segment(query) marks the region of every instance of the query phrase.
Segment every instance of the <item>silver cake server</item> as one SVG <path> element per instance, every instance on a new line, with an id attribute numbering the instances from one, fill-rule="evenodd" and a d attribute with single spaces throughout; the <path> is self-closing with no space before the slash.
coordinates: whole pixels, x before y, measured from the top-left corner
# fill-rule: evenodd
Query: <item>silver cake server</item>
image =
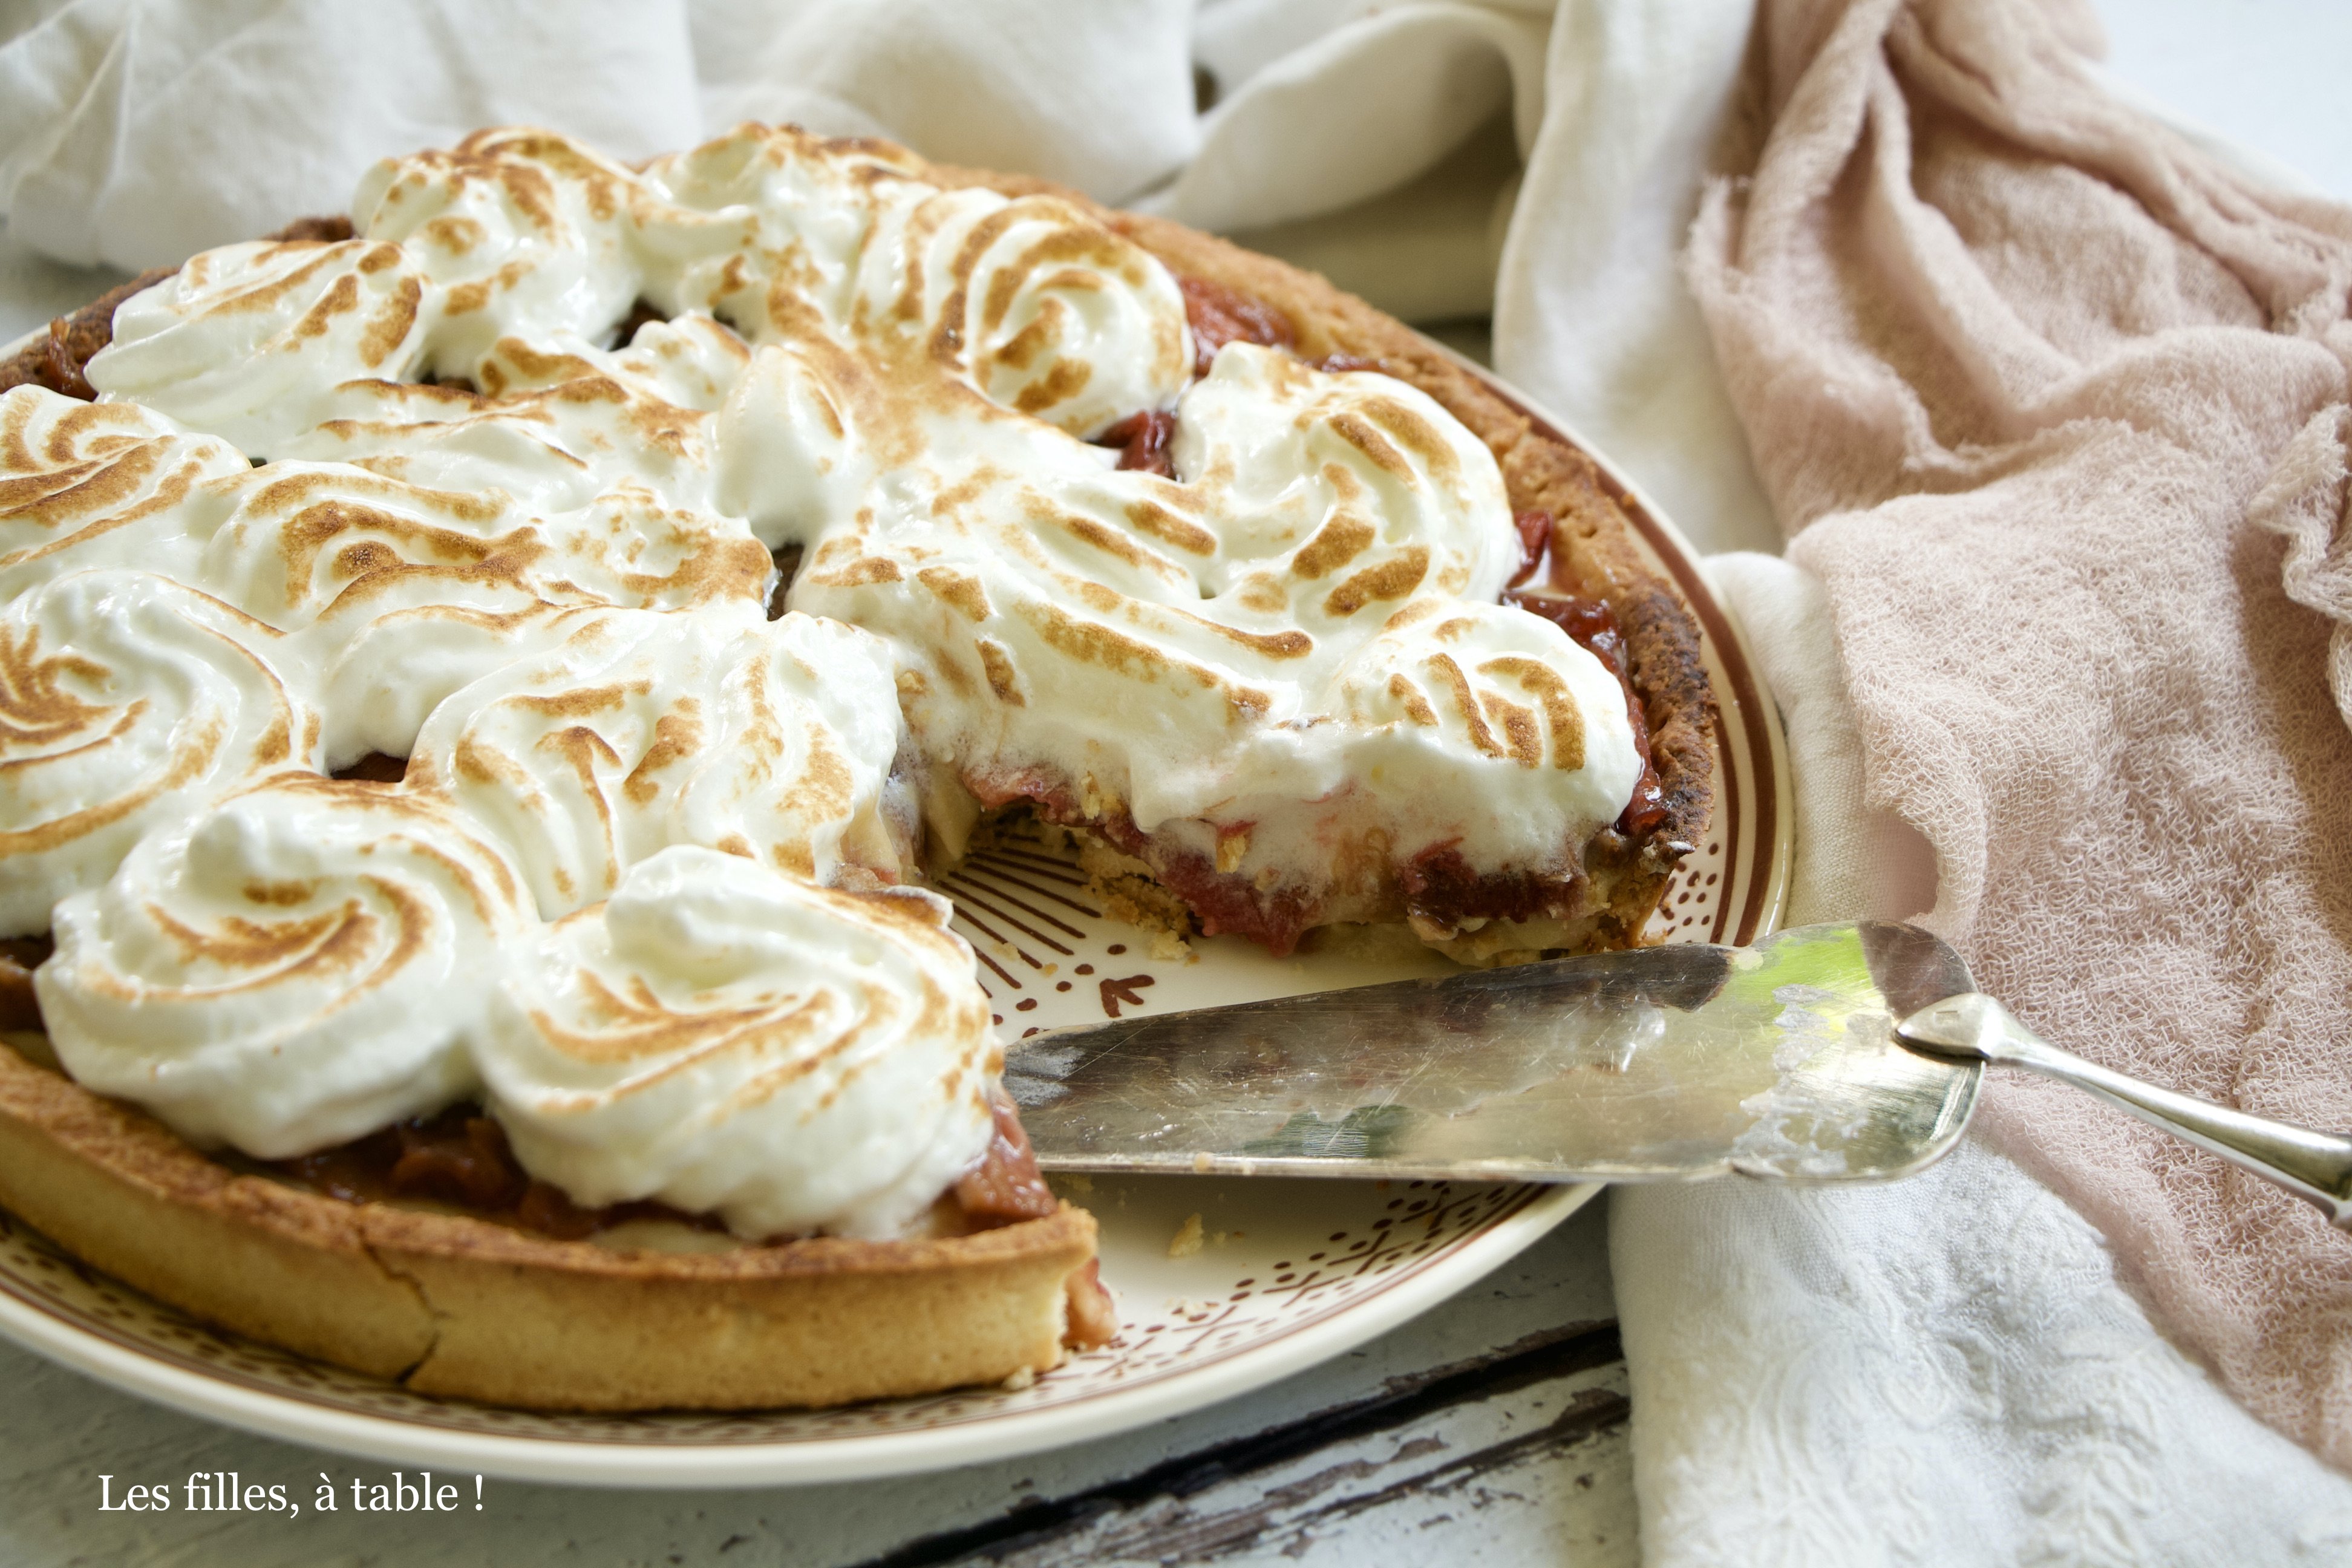
<path id="1" fill-rule="evenodd" d="M 1004 1079 L 1045 1169 L 1560 1182 L 1690 1179 L 1731 1172 L 1796 1182 L 1893 1178 L 1924 1168 L 1957 1142 L 1972 1110 L 1985 1062 L 2016 1063 L 2080 1085 L 2317 1203 L 2337 1224 L 2352 1224 L 2352 1141 L 2284 1126 L 2137 1083 L 2047 1046 L 1974 985 L 1960 956 L 1935 935 L 1905 924 L 1863 922 L 1790 929 L 1745 949 L 1679 944 L 1044 1031 L 1010 1050 Z"/>

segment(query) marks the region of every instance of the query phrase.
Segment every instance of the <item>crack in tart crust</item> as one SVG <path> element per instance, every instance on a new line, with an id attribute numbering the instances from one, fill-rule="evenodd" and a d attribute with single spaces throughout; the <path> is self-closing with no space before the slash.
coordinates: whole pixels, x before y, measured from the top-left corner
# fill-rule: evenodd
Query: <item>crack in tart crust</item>
<path id="1" fill-rule="evenodd" d="M 26 1055 L 0 1049 L 0 1202 L 89 1261 L 209 1321 L 421 1390 L 520 1405 L 596 1409 L 823 1404 L 1000 1380 L 1055 1364 L 1067 1344 L 1102 1343 L 1116 1329 L 1094 1278 L 1092 1218 L 1063 1204 L 967 1234 L 897 1240 L 822 1236 L 687 1253 L 627 1250 L 536 1234 L 467 1214 L 346 1201 L 205 1154 L 146 1113 L 93 1093 Z M 1505 962 L 1545 949 L 1635 945 L 1677 859 L 1703 837 L 1712 805 L 1712 700 L 1690 612 L 1646 563 L 1591 463 L 1412 332 L 1314 277 L 1164 221 L 1109 211 L 1040 182 L 927 164 L 887 145 L 803 142 L 940 188 L 1041 200 L 1049 221 L 1088 220 L 1160 260 L 1174 277 L 1203 372 L 1222 342 L 1242 343 L 1231 364 L 1338 408 L 1337 429 L 1373 395 L 1335 386 L 1376 370 L 1444 411 L 1491 458 L 1525 556 L 1512 583 L 1608 669 L 1643 755 L 1634 802 L 1543 867 L 1481 867 L 1443 843 L 1387 861 L 1377 827 L 1328 885 L 1268 879 L 1248 820 L 1145 831 L 1113 780 L 1051 766 L 978 768 L 903 754 L 890 771 L 898 796 L 858 795 L 866 850 L 842 853 L 836 886 L 871 888 L 914 872 L 909 790 L 920 789 L 936 859 L 952 860 L 981 815 L 1022 806 L 1087 840 L 1087 865 L 1130 911 L 1175 933 L 1235 931 L 1284 952 L 1320 926 L 1402 921 L 1462 962 Z M 815 532 L 763 541 L 784 571 L 770 590 L 745 574 L 730 542 L 668 534 L 712 562 L 692 594 L 768 602 L 771 626 L 787 601 L 851 610 L 888 588 L 889 558 Z M 1165 510 L 1143 504 L 1141 530 L 1180 552 L 1190 547 L 1173 465 L 1197 434 L 1164 410 L 1114 419 L 1071 414 L 1072 434 L 1119 449 L 1118 472 L 1165 475 Z M 0 371 L 0 383 L 90 397 L 85 367 L 110 338 L 118 307 L 169 273 L 147 276 L 68 318 Z M 435 780 L 334 716 L 287 745 L 359 790 L 430 790 Z M 503 378 L 558 374 L 502 343 L 459 374 L 432 367 L 403 395 L 461 411 L 497 410 Z M 1357 447 L 1375 463 L 1391 437 L 1434 473 L 1461 457 L 1419 437 L 1424 416 L 1390 402 Z M 474 575 L 529 568 L 533 594 L 569 589 L 540 543 L 512 532 Z M 511 611 L 552 651 L 587 618 L 654 615 L 675 605 L 646 599 L 646 609 Z M 982 637 L 972 668 L 1007 711 L 1025 702 L 1018 661 Z M 1381 600 L 1375 574 L 1299 567 L 1329 604 Z M 604 896 L 622 861 L 579 893 L 561 856 L 534 871 L 540 903 Z M 1007 383 L 1048 416 L 1091 395 L 1062 379 Z M 346 219 L 318 219 L 272 237 L 290 245 L 331 246 L 352 236 Z M 1496 720 L 1490 745 L 1542 757 L 1543 737 Z M 623 350 L 667 312 L 641 298 L 615 330 Z M 1223 631 L 1281 664 L 1287 635 Z M 969 616 L 972 588 L 942 576 L 929 589 Z M 24 968 L 0 962 L 0 1004 L 34 1024 L 9 984 Z M 702 437 L 682 426 L 647 437 L 683 452 Z M 1099 551 L 1128 549 L 1079 520 L 1067 526 Z M 902 668 L 900 696 L 919 708 L 921 675 Z M 373 544 L 331 558 L 364 574 Z M 923 351 L 961 362 L 962 345 L 943 336 Z M 997 349 L 998 361 L 1024 368 L 1017 338 Z M 817 863 L 803 849 L 784 869 L 805 877 Z"/>

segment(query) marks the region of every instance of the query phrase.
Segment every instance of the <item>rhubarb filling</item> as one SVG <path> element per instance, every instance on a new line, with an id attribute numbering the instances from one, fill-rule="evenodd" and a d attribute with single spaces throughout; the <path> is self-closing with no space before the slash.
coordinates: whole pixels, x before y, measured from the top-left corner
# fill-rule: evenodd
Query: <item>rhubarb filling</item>
<path id="1" fill-rule="evenodd" d="M 1016 769 L 963 780 L 985 811 L 1026 805 L 1045 821 L 1079 832 L 1115 851 L 1181 902 L 1200 935 L 1241 935 L 1286 954 L 1314 927 L 1345 920 L 1395 920 L 1400 912 L 1418 927 L 1446 931 L 1487 922 L 1574 919 L 1593 906 L 1578 873 L 1582 843 L 1563 843 L 1560 872 L 1531 868 L 1481 872 L 1446 845 L 1424 849 L 1396 868 L 1392 896 L 1348 909 L 1294 883 L 1274 883 L 1219 867 L 1230 829 L 1220 827 L 1220 854 L 1205 854 L 1141 829 L 1120 803 L 1084 800 L 1085 792 L 1045 769 Z M 1514 513 L 1521 559 L 1499 601 L 1545 618 L 1601 662 L 1621 688 L 1639 766 L 1638 781 L 1612 831 L 1630 857 L 1640 855 L 1670 817 L 1625 636 L 1607 601 L 1584 591 L 1564 554 L 1552 551 L 1557 521 L 1547 510 L 1528 509 Z M 1297 332 L 1278 309 L 1241 290 L 1181 274 L 1177 278 L 1197 355 L 1196 374 L 1206 375 L 1222 346 L 1239 341 L 1297 354 Z M 1093 442 L 1119 451 L 1118 468 L 1172 478 L 1177 414 L 1164 409 L 1139 413 L 1107 428 Z M 1380 369 L 1379 363 L 1339 353 L 1314 363 L 1326 373 Z"/>
<path id="2" fill-rule="evenodd" d="M 531 1176 L 517 1159 L 502 1127 L 476 1103 L 453 1105 L 430 1117 L 412 1118 L 338 1147 L 265 1165 L 271 1173 L 308 1190 L 354 1204 L 420 1199 L 560 1240 L 583 1240 L 638 1222 L 663 1222 L 725 1238 L 730 1233 L 714 1216 L 687 1213 L 658 1202 L 628 1202 L 591 1208 L 573 1203 L 558 1186 Z M 1001 1097 L 993 1100 L 994 1130 L 983 1158 L 950 1187 L 928 1218 L 928 1236 L 970 1234 L 1049 1216 L 1059 1205 L 1041 1173 L 1012 1102 Z M 774 1245 L 804 1238 L 786 1234 L 740 1245 Z"/>

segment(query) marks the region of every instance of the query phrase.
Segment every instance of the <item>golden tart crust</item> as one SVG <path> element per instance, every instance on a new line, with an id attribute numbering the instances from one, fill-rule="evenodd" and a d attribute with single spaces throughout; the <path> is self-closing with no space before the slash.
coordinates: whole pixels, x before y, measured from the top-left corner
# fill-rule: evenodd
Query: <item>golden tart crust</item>
<path id="1" fill-rule="evenodd" d="M 89 1092 L 14 1049 L 0 1046 L 0 1204 L 86 1261 L 205 1321 L 424 1393 L 543 1408 L 604 1410 L 822 1405 L 992 1382 L 1053 1367 L 1062 1359 L 1071 1289 L 1089 1288 L 1097 1226 L 1082 1209 L 948 1239 L 878 1242 L 824 1237 L 708 1253 L 629 1251 L 546 1238 L 475 1218 L 329 1198 L 209 1159 L 147 1114 Z"/>

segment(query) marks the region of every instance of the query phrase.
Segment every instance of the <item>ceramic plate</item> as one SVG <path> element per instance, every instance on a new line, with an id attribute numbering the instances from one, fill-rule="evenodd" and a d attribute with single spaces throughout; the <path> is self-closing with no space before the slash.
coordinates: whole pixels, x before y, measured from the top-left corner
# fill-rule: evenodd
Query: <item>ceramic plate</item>
<path id="1" fill-rule="evenodd" d="M 1354 1347 L 1465 1288 L 1545 1234 L 1598 1192 L 1595 1186 L 1100 1177 L 1063 1186 L 1102 1222 L 1103 1278 L 1117 1290 L 1122 1328 L 1116 1341 L 1019 1388 L 975 1390 L 825 1411 L 608 1415 L 525 1413 L 425 1396 L 208 1328 L 82 1265 L 0 1214 L 0 1331 L 39 1352 L 165 1405 L 277 1436 L 416 1468 L 573 1483 L 695 1487 L 767 1485 L 868 1478 L 1006 1458 L 1129 1429 L 1261 1386 Z M 1151 937 L 1103 917 L 1062 855 L 1035 838 L 1009 840 L 969 860 L 947 884 L 1006 1036 L 1076 1022 L 1398 979 L 1401 970 L 1327 956 L 1278 960 L 1234 939 L 1155 953 Z M 1706 842 L 1675 876 L 1656 917 L 1666 941 L 1748 942 L 1773 927 L 1786 884 L 1790 829 L 1787 765 L 1776 714 L 1755 678 L 1738 630 L 1710 595 L 1687 543 L 1605 462 L 1602 481 L 1630 514 L 1646 551 L 1696 611 L 1718 700 L 1717 817 Z M 1550 429 L 1560 430 L 1499 384 L 1496 389 Z"/>

